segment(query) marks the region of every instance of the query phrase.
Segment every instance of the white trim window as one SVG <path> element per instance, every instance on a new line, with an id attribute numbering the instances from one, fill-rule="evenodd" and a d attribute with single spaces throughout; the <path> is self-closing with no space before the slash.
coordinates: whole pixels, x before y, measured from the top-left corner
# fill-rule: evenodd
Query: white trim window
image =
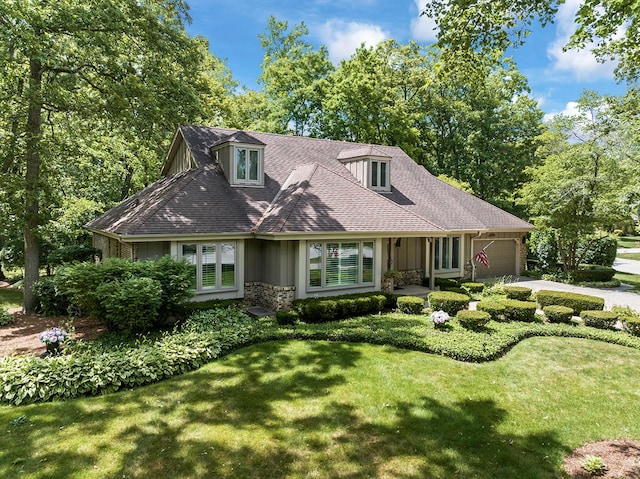
<path id="1" fill-rule="evenodd" d="M 193 266 L 192 289 L 200 292 L 237 289 L 237 274 L 236 259 L 237 246 L 235 242 L 197 242 L 192 243 L 180 243 L 178 249 L 179 257 Z"/>
<path id="2" fill-rule="evenodd" d="M 458 235 L 453 237 L 435 238 L 434 253 L 434 269 L 439 271 L 444 270 L 455 270 L 460 268 L 460 251 L 461 239 Z"/>
<path id="3" fill-rule="evenodd" d="M 233 184 L 263 185 L 263 160 L 262 149 L 236 146 L 234 148 L 233 171 Z"/>
<path id="4" fill-rule="evenodd" d="M 307 283 L 309 289 L 333 288 L 374 284 L 374 241 L 349 241 L 339 242 L 328 241 L 326 242 L 309 242 L 308 249 L 307 272 L 308 276 Z"/>
<path id="5" fill-rule="evenodd" d="M 390 191 L 389 169 L 389 161 L 379 160 L 373 160 L 372 158 L 369 162 L 370 175 L 369 173 L 369 186 L 372 190 L 381 191 Z"/>

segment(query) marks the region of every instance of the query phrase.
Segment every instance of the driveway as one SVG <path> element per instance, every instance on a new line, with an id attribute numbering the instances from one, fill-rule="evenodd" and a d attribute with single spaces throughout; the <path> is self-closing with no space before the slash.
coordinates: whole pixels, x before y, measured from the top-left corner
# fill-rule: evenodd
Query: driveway
<path id="1" fill-rule="evenodd" d="M 626 285 L 622 285 L 617 288 L 594 288 L 584 287 L 530 278 L 522 277 L 510 284 L 531 288 L 534 292 L 543 289 L 572 292 L 601 297 L 605 299 L 605 309 L 610 309 L 613 305 L 622 306 L 628 306 L 635 310 L 640 311 L 640 294 L 629 292 L 630 286 Z"/>
<path id="2" fill-rule="evenodd" d="M 640 261 L 635 260 L 625 259 L 617 257 L 614 262 L 613 266 L 617 271 L 634 274 L 640 274 Z M 640 248 L 627 248 L 625 249 L 619 249 L 617 253 L 640 253 Z"/>

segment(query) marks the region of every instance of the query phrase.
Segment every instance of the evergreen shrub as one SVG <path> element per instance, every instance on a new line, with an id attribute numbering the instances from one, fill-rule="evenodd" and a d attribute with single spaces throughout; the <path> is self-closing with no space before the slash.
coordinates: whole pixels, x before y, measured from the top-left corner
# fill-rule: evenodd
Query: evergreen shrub
<path id="1" fill-rule="evenodd" d="M 511 299 L 507 299 L 499 301 L 505 308 L 503 314 L 506 321 L 516 321 L 531 322 L 535 321 L 536 306 L 535 302 L 515 300 Z"/>
<path id="2" fill-rule="evenodd" d="M 496 301 L 479 301 L 476 306 L 477 310 L 486 312 L 490 314 L 492 320 L 497 321 L 502 320 L 505 309 L 504 305 Z"/>
<path id="3" fill-rule="evenodd" d="M 487 324 L 491 319 L 490 313 L 484 311 L 478 310 L 474 311 L 468 310 L 462 310 L 457 313 L 456 317 L 462 326 L 467 329 L 472 330 L 477 330 L 481 328 Z"/>
<path id="4" fill-rule="evenodd" d="M 581 315 L 580 313 L 585 310 L 602 310 L 604 307 L 604 299 L 599 297 L 577 293 L 548 290 L 541 290 L 536 293 L 536 300 L 541 308 L 551 305 L 559 305 L 568 307 L 574 310 L 576 314 Z"/>
<path id="5" fill-rule="evenodd" d="M 552 305 L 543 307 L 543 311 L 549 322 L 558 323 L 570 323 L 574 313 L 573 309 L 565 306 L 557 305 Z"/>
<path id="6" fill-rule="evenodd" d="M 510 299 L 522 301 L 526 301 L 530 299 L 532 291 L 530 288 L 518 286 L 509 285 L 505 285 L 504 288 L 505 293 L 508 299 Z"/>
<path id="7" fill-rule="evenodd" d="M 583 310 L 580 314 L 581 319 L 583 320 L 586 326 L 602 329 L 613 329 L 618 319 L 618 315 L 614 311 L 591 310 Z"/>
<path id="8" fill-rule="evenodd" d="M 444 291 L 436 291 L 429 293 L 428 298 L 429 307 L 434 310 L 441 310 L 447 312 L 450 316 L 455 316 L 459 310 L 467 309 L 470 301 L 470 299 L 467 295 L 454 292 Z"/>
<path id="9" fill-rule="evenodd" d="M 480 282 L 465 282 L 461 284 L 462 288 L 470 293 L 481 293 L 485 288 L 485 284 Z"/>
<path id="10" fill-rule="evenodd" d="M 421 298 L 412 296 L 403 296 L 398 298 L 397 303 L 397 309 L 401 312 L 407 314 L 421 314 L 424 308 L 425 301 Z"/>

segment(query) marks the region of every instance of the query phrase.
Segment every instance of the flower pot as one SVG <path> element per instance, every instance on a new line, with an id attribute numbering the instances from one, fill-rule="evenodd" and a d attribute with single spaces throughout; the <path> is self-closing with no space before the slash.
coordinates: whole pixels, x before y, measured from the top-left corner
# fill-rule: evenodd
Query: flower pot
<path id="1" fill-rule="evenodd" d="M 50 342 L 46 344 L 46 350 L 49 355 L 56 355 L 60 353 L 62 344 L 58 342 L 54 343 Z"/>

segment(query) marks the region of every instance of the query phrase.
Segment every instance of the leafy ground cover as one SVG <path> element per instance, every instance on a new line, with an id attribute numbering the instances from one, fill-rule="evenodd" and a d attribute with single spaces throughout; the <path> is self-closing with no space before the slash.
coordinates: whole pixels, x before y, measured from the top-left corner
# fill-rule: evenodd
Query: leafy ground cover
<path id="1" fill-rule="evenodd" d="M 18 407 L 0 406 L 0 429 L 4 438 L 0 454 L 0 477 L 76 477 L 235 477 L 294 478 L 310 477 L 559 478 L 562 458 L 574 448 L 588 441 L 613 437 L 640 438 L 640 411 L 637 407 L 640 360 L 640 351 L 602 342 L 565 338 L 534 338 L 518 344 L 506 357 L 483 364 L 464 363 L 448 358 L 384 346 L 316 341 L 274 341 L 244 348 L 194 372 L 139 389 L 99 397 Z"/>

